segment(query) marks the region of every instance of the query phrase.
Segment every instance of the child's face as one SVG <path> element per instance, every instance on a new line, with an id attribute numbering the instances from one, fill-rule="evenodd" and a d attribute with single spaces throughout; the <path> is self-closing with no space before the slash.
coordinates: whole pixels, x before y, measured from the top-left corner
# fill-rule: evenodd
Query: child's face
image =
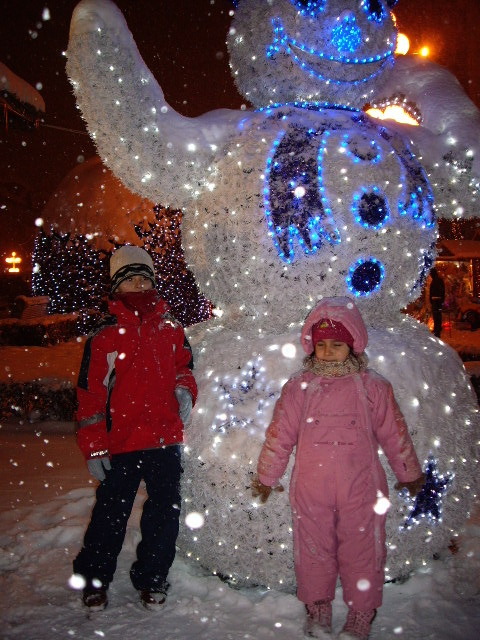
<path id="1" fill-rule="evenodd" d="M 350 348 L 347 343 L 332 339 L 325 339 L 317 342 L 315 346 L 315 355 L 318 360 L 323 360 L 333 362 L 344 362 L 350 354 Z"/>
<path id="2" fill-rule="evenodd" d="M 144 291 L 154 288 L 150 279 L 142 275 L 135 275 L 124 280 L 119 284 L 116 290 L 119 294 L 126 293 L 130 293 Z"/>

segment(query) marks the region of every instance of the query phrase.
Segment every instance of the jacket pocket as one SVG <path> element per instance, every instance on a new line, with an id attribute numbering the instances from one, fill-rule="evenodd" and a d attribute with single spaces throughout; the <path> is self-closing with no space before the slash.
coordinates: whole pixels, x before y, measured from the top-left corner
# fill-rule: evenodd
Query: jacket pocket
<path id="1" fill-rule="evenodd" d="M 358 430 L 359 422 L 358 417 L 354 414 L 325 414 L 320 417 L 314 418 L 310 425 L 310 439 L 313 445 L 317 446 L 322 445 L 345 446 L 356 444 L 358 437 Z"/>

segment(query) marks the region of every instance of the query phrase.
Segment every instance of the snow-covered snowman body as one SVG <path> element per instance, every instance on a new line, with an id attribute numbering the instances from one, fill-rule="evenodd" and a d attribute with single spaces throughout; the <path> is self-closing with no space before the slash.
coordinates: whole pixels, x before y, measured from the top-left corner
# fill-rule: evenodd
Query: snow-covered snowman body
<path id="1" fill-rule="evenodd" d="M 294 588 L 292 541 L 287 493 L 276 495 L 264 506 L 257 505 L 248 488 L 272 409 L 286 378 L 301 367 L 299 332 L 304 317 L 321 296 L 344 295 L 355 297 L 369 327 L 371 366 L 391 380 L 421 459 L 430 460 L 431 477 L 427 496 L 415 506 L 421 523 L 415 524 L 407 499 L 393 493 L 388 535 L 388 577 L 397 577 L 426 562 L 453 538 L 467 515 L 473 499 L 476 467 L 474 430 L 478 427 L 477 405 L 459 356 L 421 325 L 399 312 L 418 293 L 434 258 L 435 230 L 432 187 L 405 134 L 375 122 L 359 110 L 391 63 L 396 36 L 386 2 L 379 0 L 268 1 L 242 0 L 234 17 L 229 44 L 234 73 L 243 92 L 259 108 L 255 111 L 215 111 L 194 119 L 183 118 L 169 107 L 158 84 L 144 64 L 119 11 L 109 0 L 83 0 L 74 12 L 67 64 L 80 106 L 104 161 L 128 187 L 147 198 L 184 209 L 183 239 L 186 257 L 203 292 L 215 303 L 218 317 L 189 331 L 196 357 L 195 373 L 201 391 L 187 433 L 183 494 L 185 515 L 196 511 L 203 515 L 203 527 L 181 531 L 178 543 L 183 554 L 240 584 L 259 584 L 288 589 Z M 339 67 L 346 63 L 346 87 Z M 248 52 L 250 71 L 244 59 Z"/>

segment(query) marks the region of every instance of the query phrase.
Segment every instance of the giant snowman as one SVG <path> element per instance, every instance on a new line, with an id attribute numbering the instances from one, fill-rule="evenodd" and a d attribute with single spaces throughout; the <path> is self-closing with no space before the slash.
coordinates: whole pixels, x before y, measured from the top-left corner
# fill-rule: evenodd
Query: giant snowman
<path id="1" fill-rule="evenodd" d="M 135 193 L 184 211 L 183 239 L 186 256 L 200 286 L 216 307 L 216 318 L 190 329 L 200 393 L 187 432 L 183 491 L 185 523 L 179 537 L 180 551 L 199 565 L 240 585 L 257 585 L 294 590 L 291 518 L 286 491 L 260 506 L 252 497 L 249 487 L 272 408 L 287 377 L 302 366 L 299 331 L 307 313 L 321 296 L 346 295 L 356 299 L 369 326 L 369 363 L 392 382 L 429 480 L 416 502 L 392 490 L 388 534 L 387 577 L 398 578 L 427 563 L 456 537 L 472 506 L 478 470 L 476 452 L 479 425 L 477 404 L 458 354 L 401 311 L 419 293 L 433 261 L 436 236 L 434 198 L 443 199 L 444 215 L 464 213 L 477 202 L 478 152 L 467 143 L 480 129 L 478 113 L 451 76 L 441 68 L 404 61 L 396 83 L 396 28 L 386 0 L 240 0 L 228 36 L 232 73 L 254 110 L 218 110 L 190 119 L 175 112 L 166 102 L 161 89 L 143 61 L 119 9 L 109 0 L 82 0 L 72 18 L 67 67 L 79 105 L 105 164 Z M 409 101 L 404 89 L 415 73 L 417 120 L 427 116 L 430 126 L 409 127 L 373 120 L 361 110 L 366 103 Z M 451 119 L 448 100 L 465 113 L 456 122 Z M 465 142 L 452 146 L 451 137 Z M 395 480 L 386 464 L 391 486 Z M 471 135 L 460 136 L 467 125 Z"/>

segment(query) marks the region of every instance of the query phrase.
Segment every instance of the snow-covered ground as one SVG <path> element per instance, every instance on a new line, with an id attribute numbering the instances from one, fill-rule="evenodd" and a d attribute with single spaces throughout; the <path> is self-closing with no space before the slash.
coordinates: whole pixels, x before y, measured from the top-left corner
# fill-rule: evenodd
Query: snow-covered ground
<path id="1" fill-rule="evenodd" d="M 120 557 L 116 577 L 110 588 L 110 604 L 107 610 L 88 619 L 80 603 L 80 594 L 69 587 L 72 560 L 79 548 L 94 498 L 94 486 L 76 446 L 71 423 L 25 425 L 3 424 L 0 430 L 0 592 L 0 637 L 4 640 L 19 638 L 23 640 L 94 639 L 122 640 L 130 636 L 139 640 L 179 640 L 195 638 L 199 640 L 291 640 L 302 637 L 303 608 L 293 595 L 260 589 L 235 590 L 211 575 L 205 574 L 178 556 L 170 573 L 171 591 L 164 610 L 153 613 L 141 609 L 129 581 L 128 572 L 138 538 L 138 520 L 144 494 L 139 493 L 129 525 L 125 545 Z M 379 612 L 370 638 L 386 640 L 390 638 L 450 640 L 475 640 L 480 626 L 480 508 L 466 524 L 456 555 L 446 548 L 443 555 L 403 584 L 386 584 L 384 605 Z M 342 626 L 345 610 L 339 589 L 334 608 L 334 622 L 337 629 Z"/>

